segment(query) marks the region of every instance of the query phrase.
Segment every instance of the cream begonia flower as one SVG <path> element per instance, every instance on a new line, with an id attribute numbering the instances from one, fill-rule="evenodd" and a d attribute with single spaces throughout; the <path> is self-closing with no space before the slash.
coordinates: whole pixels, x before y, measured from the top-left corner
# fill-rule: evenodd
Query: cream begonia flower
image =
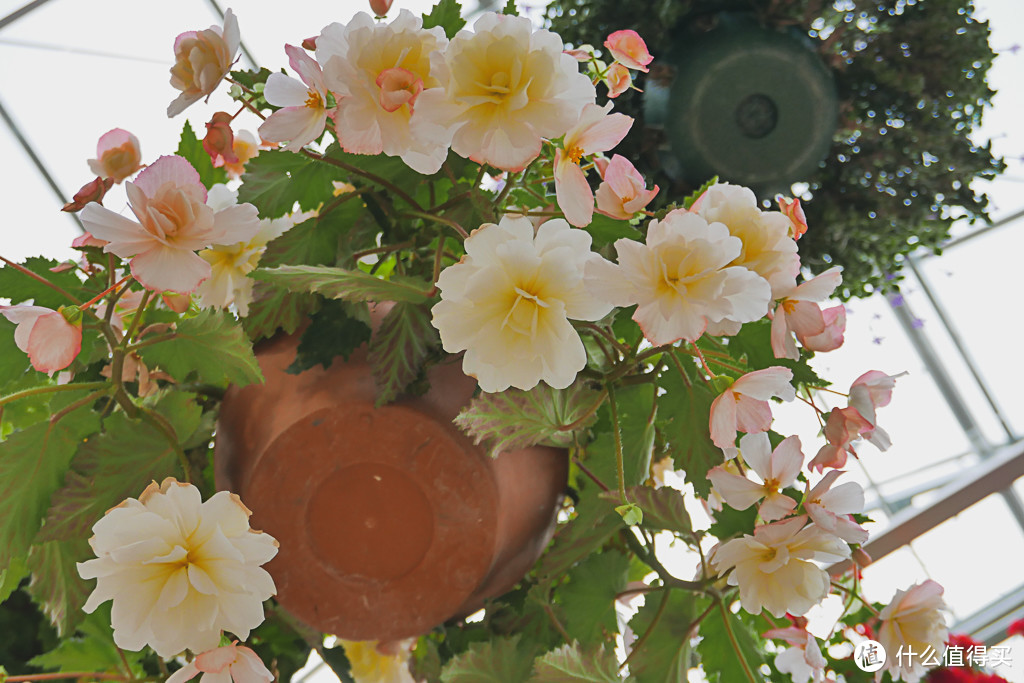
<path id="1" fill-rule="evenodd" d="M 808 482 L 804 505 L 805 511 L 818 526 L 850 543 L 864 544 L 869 536 L 868 532 L 853 520 L 850 515 L 863 512 L 865 503 L 863 488 L 857 482 L 846 482 L 833 488 L 832 484 L 844 471 L 831 470 L 811 489 Z"/>
<path id="2" fill-rule="evenodd" d="M 941 659 L 946 641 L 949 634 L 942 613 L 948 609 L 942 597 L 944 587 L 932 580 L 927 580 L 906 590 L 898 590 L 891 601 L 879 614 L 881 622 L 876 631 L 878 640 L 886 650 L 887 655 L 885 668 L 876 675 L 876 681 L 881 679 L 881 674 L 888 670 L 894 681 L 918 681 L 927 669 L 923 663 L 926 658 Z M 901 646 L 905 652 L 903 657 L 897 656 Z M 913 651 L 912 657 L 906 655 Z"/>
<path id="3" fill-rule="evenodd" d="M 594 102 L 596 93 L 590 79 L 579 72 L 578 64 L 572 56 L 563 53 L 563 44 L 559 35 L 543 29 L 535 30 L 529 18 L 486 12 L 477 19 L 471 32 L 463 30 L 453 37 L 446 50 L 432 57 L 432 71 L 441 82 L 442 90 L 421 92 L 419 103 L 425 121 L 433 121 L 452 130 L 452 150 L 464 157 L 504 170 L 519 171 L 539 155 L 543 139 L 552 139 L 562 136 L 575 124 L 584 105 Z"/>
<path id="4" fill-rule="evenodd" d="M 201 653 L 169 677 L 165 683 L 184 683 L 202 673 L 200 681 L 206 683 L 269 683 L 274 680 L 274 676 L 254 651 L 246 646 L 238 646 L 237 642 Z"/>
<path id="5" fill-rule="evenodd" d="M 409 668 L 409 661 L 411 653 L 410 646 L 413 641 L 408 640 L 382 644 L 375 641 L 352 641 L 340 640 L 350 665 L 350 671 L 355 683 L 415 683 Z M 381 652 L 385 648 L 394 652 Z"/>
<path id="6" fill-rule="evenodd" d="M 780 300 L 773 314 L 771 333 L 771 345 L 776 358 L 800 359 L 794 336 L 812 350 L 826 351 L 825 344 L 815 344 L 812 340 L 822 335 L 831 338 L 836 336 L 827 334 L 830 327 L 841 325 L 842 329 L 838 330 L 838 344 L 833 349 L 842 344 L 845 327 L 845 312 L 839 320 L 838 314 L 831 314 L 828 320 L 818 304 L 828 298 L 842 282 L 841 267 L 833 267 L 814 277 L 790 288 L 778 292 L 776 298 Z"/>
<path id="7" fill-rule="evenodd" d="M 710 563 L 720 575 L 731 569 L 728 579 L 729 585 L 739 586 L 742 609 L 755 615 L 766 609 L 777 618 L 782 618 L 787 612 L 797 617 L 804 614 L 828 595 L 830 586 L 829 574 L 814 561 L 835 562 L 850 556 L 850 549 L 846 543 L 813 524 L 805 525 L 808 517 L 801 516 L 756 527 L 753 536 L 747 535 L 726 542 L 715 549 Z"/>
<path id="8" fill-rule="evenodd" d="M 554 388 L 566 388 L 586 364 L 586 354 L 582 341 L 568 319 L 594 321 L 604 317 L 612 306 L 590 296 L 583 287 L 583 266 L 599 257 L 590 251 L 591 237 L 585 231 L 571 228 L 563 219 L 553 219 L 542 224 L 535 235 L 530 219 L 505 216 L 496 224 L 483 224 L 465 241 L 466 254 L 459 263 L 444 269 L 437 282 L 443 299 L 433 307 L 432 325 L 439 331 L 444 349 L 452 354 L 466 349 L 462 370 L 478 379 L 482 391 L 497 392 L 513 386 L 527 391 L 542 380 Z"/>
<path id="9" fill-rule="evenodd" d="M 763 520 L 770 522 L 788 515 L 796 506 L 796 501 L 781 491 L 794 484 L 804 461 L 799 438 L 795 436 L 786 437 L 773 452 L 768 435 L 762 432 L 754 434 L 748 434 L 741 438 L 739 451 L 742 458 L 761 480 L 759 484 L 740 474 L 735 474 L 719 466 L 709 471 L 707 476 L 723 500 L 731 507 L 738 510 L 746 509 L 763 498 L 764 500 L 759 509 L 759 514 Z"/>
<path id="10" fill-rule="evenodd" d="M 681 339 L 696 341 L 705 331 L 709 323 L 727 321 L 742 323 L 759 319 L 765 315 L 771 294 L 769 283 L 756 273 L 746 268 L 728 265 L 741 253 L 742 243 L 721 223 L 709 223 L 696 214 L 676 209 L 660 221 L 654 220 L 649 225 L 646 245 L 624 238 L 614 242 L 619 261 L 618 266 L 600 257 L 586 267 L 586 285 L 593 295 L 620 307 L 639 304 L 633 317 L 651 343 L 657 345 L 671 344 Z"/>
<path id="11" fill-rule="evenodd" d="M 270 142 L 289 142 L 281 149 L 298 153 L 302 147 L 320 137 L 324 130 L 329 111 L 326 105 L 328 93 L 320 65 L 300 48 L 292 45 L 285 45 L 291 69 L 300 75 L 301 82 L 282 73 L 271 74 L 267 79 L 264 95 L 268 103 L 282 108 L 271 114 L 257 130 L 261 137 Z"/>
<path id="12" fill-rule="evenodd" d="M 174 44 L 175 62 L 171 69 L 171 85 L 182 92 L 169 106 L 167 112 L 169 117 L 174 117 L 199 99 L 209 96 L 230 70 L 240 45 L 240 37 L 237 19 L 230 8 L 224 12 L 224 27 L 213 26 L 205 30 L 184 32 L 177 37 Z"/>
<path id="13" fill-rule="evenodd" d="M 315 215 L 315 211 L 291 214 L 275 219 L 263 219 L 259 221 L 259 229 L 251 239 L 229 245 L 215 245 L 197 254 L 211 265 L 211 277 L 201 283 L 196 291 L 200 298 L 200 306 L 226 308 L 233 304 L 242 318 L 248 315 L 248 308 L 253 298 L 254 281 L 248 276 L 257 266 L 269 242 L 278 237 L 295 225 Z M 237 201 L 237 193 L 221 183 L 210 188 L 207 204 L 215 210 L 223 210 L 235 205 Z"/>
<path id="14" fill-rule="evenodd" d="M 383 154 L 400 157 L 410 167 L 423 174 L 432 174 L 438 171 L 446 158 L 451 135 L 446 126 L 422 119 L 419 102 L 425 95 L 441 85 L 431 69 L 431 53 L 444 50 L 448 43 L 442 28 L 422 29 L 422 18 L 405 9 L 389 24 L 377 23 L 365 12 L 357 13 L 347 25 L 333 23 L 324 28 L 317 40 L 317 59 L 323 65 L 325 82 L 338 97 L 336 129 L 340 144 L 348 152 L 358 154 Z"/>
<path id="15" fill-rule="evenodd" d="M 140 173 L 134 181 L 124 183 L 130 206 L 138 223 L 95 203 L 88 204 L 80 214 L 83 223 L 94 237 L 108 241 L 103 250 L 130 259 L 132 275 L 149 290 L 190 293 L 211 274 L 210 265 L 193 252 L 215 244 L 232 244 L 251 239 L 259 228 L 257 209 L 248 203 L 215 211 L 206 204 L 207 192 L 195 170 L 187 160 L 178 156 L 162 156 Z"/>
<path id="16" fill-rule="evenodd" d="M 249 529 L 249 511 L 236 495 L 222 491 L 203 502 L 197 487 L 167 478 L 159 486 L 154 482 L 136 499 L 130 498 L 108 512 L 94 526 L 90 544 L 98 558 L 77 564 L 82 579 L 99 579 L 83 609 L 90 613 L 106 600 L 112 600 L 112 624 L 115 643 L 123 649 L 137 651 L 149 644 L 162 658 L 172 657 L 187 649 L 201 653 L 219 646 L 222 629 L 244 639 L 264 618 L 262 602 L 276 593 L 272 577 L 260 566 L 276 556 L 278 544 L 270 535 Z"/>
<path id="17" fill-rule="evenodd" d="M 788 673 L 794 683 L 824 683 L 827 663 L 814 636 L 802 628 L 793 626 L 783 629 L 772 629 L 762 634 L 764 638 L 783 639 L 792 646 L 784 649 L 775 658 L 775 667 L 782 673 Z"/>
<path id="18" fill-rule="evenodd" d="M 736 455 L 735 441 L 737 430 L 749 433 L 767 432 L 773 419 L 769 399 L 776 398 L 791 402 L 797 396 L 792 385 L 793 375 L 791 369 L 774 366 L 747 373 L 739 378 L 712 402 L 709 414 L 709 431 L 712 441 L 725 452 L 727 459 Z"/>
<path id="19" fill-rule="evenodd" d="M 796 242 L 789 234 L 791 222 L 787 216 L 777 211 L 766 212 L 760 210 L 755 194 L 749 188 L 719 182 L 706 190 L 694 203 L 690 210 L 701 216 L 710 223 L 719 222 L 727 226 L 731 234 L 742 241 L 742 250 L 729 265 L 745 267 L 755 272 L 768 281 L 772 288 L 772 298 L 780 298 L 783 292 L 795 287 L 800 265 Z"/>

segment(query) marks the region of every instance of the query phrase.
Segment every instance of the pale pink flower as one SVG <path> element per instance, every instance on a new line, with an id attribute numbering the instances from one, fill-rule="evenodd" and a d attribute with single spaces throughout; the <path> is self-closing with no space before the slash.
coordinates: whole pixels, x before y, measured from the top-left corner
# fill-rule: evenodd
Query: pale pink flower
<path id="1" fill-rule="evenodd" d="M 456 35 L 442 55 L 438 54 L 432 69 L 442 83 L 442 92 L 424 91 L 419 97 L 428 119 L 448 128 L 452 131 L 452 149 L 461 156 L 504 170 L 519 171 L 540 154 L 543 140 L 561 137 L 577 122 L 582 108 L 595 100 L 595 89 L 589 78 L 579 72 L 577 61 L 563 52 L 563 44 L 559 35 L 543 29 L 535 30 L 529 18 L 486 12 L 477 19 L 471 32 L 463 30 Z"/>
<path id="2" fill-rule="evenodd" d="M 141 166 L 141 154 L 139 141 L 136 136 L 120 128 L 115 128 L 100 137 L 97 146 L 97 159 L 89 159 L 88 163 L 91 171 L 101 178 L 112 178 L 115 182 L 119 183 L 136 172 Z"/>
<path id="3" fill-rule="evenodd" d="M 896 379 L 906 373 L 891 375 L 873 369 L 861 375 L 852 383 L 849 392 L 848 405 L 854 408 L 869 422 L 873 425 L 877 425 L 876 414 L 876 408 L 887 406 L 890 402 Z"/>
<path id="4" fill-rule="evenodd" d="M 213 26 L 205 30 L 184 32 L 177 37 L 174 44 L 175 62 L 171 69 L 171 85 L 182 92 L 169 106 L 167 112 L 169 117 L 174 117 L 199 99 L 209 96 L 228 73 L 235 59 L 240 43 L 239 29 L 237 19 L 231 9 L 227 9 L 224 15 L 224 27 Z"/>
<path id="5" fill-rule="evenodd" d="M 587 62 L 595 57 L 595 51 L 594 47 L 588 44 L 584 44 L 577 48 L 564 50 L 564 53 L 572 57 L 579 62 Z"/>
<path id="6" fill-rule="evenodd" d="M 740 440 L 739 455 L 762 481 L 757 483 L 742 475 L 731 473 L 720 466 L 708 471 L 708 477 L 723 500 L 732 508 L 742 510 L 763 499 L 758 513 L 766 523 L 783 518 L 795 509 L 797 502 L 782 491 L 794 484 L 804 461 L 799 438 L 795 436 L 787 437 L 773 452 L 766 433 L 745 434 Z"/>
<path id="7" fill-rule="evenodd" d="M 604 76 L 603 80 L 608 89 L 608 97 L 614 99 L 629 89 L 632 84 L 632 77 L 627 68 L 619 63 L 613 63 L 608 69 Z"/>
<path id="8" fill-rule="evenodd" d="M 604 43 L 616 61 L 631 69 L 648 72 L 647 66 L 653 59 L 643 39 L 634 30 L 621 30 L 611 33 Z"/>
<path id="9" fill-rule="evenodd" d="M 808 227 L 805 215 L 800 202 L 799 198 L 792 199 L 779 195 L 775 197 L 780 211 L 790 219 L 791 223 L 791 236 L 797 241 L 807 231 Z"/>
<path id="10" fill-rule="evenodd" d="M 108 511 L 94 526 L 90 545 L 98 557 L 76 565 L 82 579 L 99 579 L 83 609 L 90 614 L 106 600 L 112 600 L 112 622 L 114 642 L 123 649 L 138 651 L 148 644 L 163 658 L 175 656 L 187 649 L 201 653 L 218 647 L 222 629 L 243 639 L 264 620 L 263 601 L 275 594 L 274 581 L 261 566 L 277 555 L 277 542 L 269 535 L 251 530 L 247 521 L 251 513 L 234 494 L 222 490 L 203 502 L 197 487 L 168 478 L 159 485 L 151 483 L 137 499 L 130 498 Z"/>
<path id="11" fill-rule="evenodd" d="M 554 161 L 554 177 L 557 202 L 567 221 L 578 228 L 591 223 L 594 205 L 594 194 L 581 167 L 581 162 L 585 157 L 609 150 L 620 142 L 632 126 L 633 119 L 623 114 L 609 114 L 613 106 L 609 103 L 603 107 L 588 103 L 581 112 L 579 120 L 565 135 L 562 147 L 556 149 Z"/>
<path id="12" fill-rule="evenodd" d="M 735 441 L 737 430 L 749 433 L 767 432 L 770 428 L 772 416 L 769 400 L 775 396 L 789 402 L 795 398 L 795 390 L 792 385 L 793 374 L 790 369 L 782 367 L 771 367 L 744 374 L 713 401 L 710 411 L 709 428 L 712 441 L 730 457 L 736 454 Z"/>
<path id="13" fill-rule="evenodd" d="M 795 287 L 800 265 L 796 242 L 788 235 L 790 220 L 780 213 L 762 211 L 753 192 L 749 188 L 725 183 L 717 183 L 706 190 L 689 209 L 709 222 L 720 222 L 727 226 L 731 234 L 742 241 L 742 250 L 729 265 L 746 267 L 764 278 L 772 286 L 772 299 L 777 299 Z"/>
<path id="14" fill-rule="evenodd" d="M 826 321 L 818 303 L 828 298 L 842 281 L 841 268 L 833 267 L 809 280 L 779 293 L 775 298 L 781 300 L 775 310 L 773 316 L 771 334 L 771 345 L 776 358 L 789 358 L 797 361 L 799 355 L 793 335 L 804 341 L 826 333 Z M 834 318 L 830 318 L 833 325 L 839 325 L 839 317 L 837 313 Z M 845 313 L 841 318 L 845 328 Z"/>
<path id="15" fill-rule="evenodd" d="M 71 244 L 71 248 L 98 247 L 103 248 L 108 242 L 105 240 L 100 240 L 96 238 L 89 232 L 86 232 L 75 238 Z"/>
<path id="16" fill-rule="evenodd" d="M 863 512 L 865 503 L 863 488 L 855 482 L 846 482 L 833 488 L 832 485 L 843 472 L 838 470 L 831 470 L 811 489 L 808 481 L 804 505 L 804 509 L 810 517 L 818 526 L 850 543 L 863 544 L 868 540 L 868 532 L 853 520 L 849 515 Z"/>
<path id="17" fill-rule="evenodd" d="M 656 184 L 652 190 L 647 190 L 644 178 L 626 158 L 615 154 L 602 172 L 603 179 L 596 192 L 597 210 L 602 214 L 621 220 L 628 220 L 645 207 L 659 193 L 659 188 Z"/>
<path id="18" fill-rule="evenodd" d="M 813 352 L 827 352 L 839 348 L 844 342 L 846 322 L 846 310 L 843 304 L 838 305 L 821 311 L 824 329 L 821 333 L 808 335 L 800 334 L 796 335 L 803 347 Z"/>
<path id="19" fill-rule="evenodd" d="M 248 203 L 215 212 L 206 204 L 207 192 L 194 168 L 182 157 L 164 155 L 139 174 L 135 181 L 125 183 L 130 206 L 138 223 L 94 203 L 87 205 L 81 213 L 82 222 L 93 235 L 108 242 L 103 250 L 130 260 L 132 275 L 149 290 L 190 293 L 211 274 L 210 265 L 194 252 L 214 244 L 230 244 L 249 239 L 259 228 L 257 209 Z"/>
<path id="20" fill-rule="evenodd" d="M 45 307 L 29 305 L 0 306 L 0 313 L 16 326 L 14 337 L 17 347 L 28 355 L 34 369 L 48 374 L 64 369 L 72 363 L 81 350 L 82 334 L 81 326 L 70 323 L 62 313 Z"/>
<path id="21" fill-rule="evenodd" d="M 822 472 L 825 467 L 840 468 L 845 465 L 848 453 L 853 453 L 851 446 L 852 442 L 873 431 L 876 428 L 853 407 L 842 408 L 836 407 L 830 411 L 824 430 L 827 442 L 818 452 L 809 464 L 809 469 L 817 469 Z"/>
<path id="22" fill-rule="evenodd" d="M 749 269 L 727 265 L 742 251 L 741 242 L 721 223 L 707 223 L 701 216 L 675 209 L 662 220 L 650 222 L 645 245 L 626 238 L 615 242 L 619 265 L 600 258 L 587 266 L 586 283 L 594 295 L 620 307 L 639 304 L 633 317 L 651 343 L 658 345 L 670 344 L 682 339 L 693 342 L 702 335 L 709 323 L 729 320 L 741 323 L 756 320 L 764 315 L 771 292 L 768 282 Z"/>
<path id="23" fill-rule="evenodd" d="M 436 173 L 446 158 L 451 137 L 446 125 L 421 120 L 420 101 L 441 85 L 431 66 L 431 53 L 444 51 L 449 42 L 440 26 L 424 30 L 421 17 L 403 9 L 391 23 L 377 23 L 365 12 L 357 13 L 347 25 L 333 23 L 324 28 L 317 40 L 317 59 L 323 65 L 325 82 L 338 97 L 335 129 L 344 151 L 356 154 L 383 154 L 400 157 L 410 167 L 423 174 Z"/>
<path id="24" fill-rule="evenodd" d="M 725 542 L 715 549 L 711 558 L 711 564 L 720 575 L 732 569 L 727 584 L 739 587 L 741 607 L 748 612 L 755 615 L 766 609 L 778 619 L 787 613 L 797 616 L 804 614 L 828 595 L 830 587 L 829 574 L 814 562 L 835 562 L 850 556 L 850 549 L 846 543 L 813 524 L 805 525 L 807 516 L 801 516 L 755 527 L 753 536 L 748 535 Z"/>
<path id="25" fill-rule="evenodd" d="M 894 681 L 918 681 L 926 670 L 924 659 L 930 655 L 934 659 L 941 659 L 949 633 L 942 613 L 949 610 L 942 597 L 944 587 L 929 579 L 906 590 L 898 590 L 891 601 L 879 614 L 881 622 L 876 631 L 878 640 L 889 654 L 884 669 L 876 674 L 876 681 L 881 679 L 883 671 L 889 671 Z M 900 647 L 904 648 L 905 655 L 901 658 L 896 656 Z M 905 656 L 912 649 L 914 656 Z"/>
<path id="26" fill-rule="evenodd" d="M 794 683 L 823 683 L 825 679 L 825 669 L 827 662 L 822 653 L 815 637 L 803 628 L 794 626 L 783 629 L 772 629 L 762 634 L 764 638 L 780 639 L 784 640 L 792 646 L 780 652 L 775 659 L 775 666 L 780 672 L 789 674 Z"/>
<path id="27" fill-rule="evenodd" d="M 499 224 L 483 224 L 465 241 L 466 255 L 456 264 L 442 271 L 437 282 L 442 300 L 434 306 L 432 323 L 439 332 L 443 347 L 450 354 L 465 350 L 463 372 L 477 378 L 482 391 L 499 392 L 511 386 L 528 391 L 541 381 L 555 388 L 566 388 L 586 364 L 586 352 L 580 337 L 568 319 L 595 321 L 608 314 L 612 306 L 590 296 L 583 286 L 583 266 L 598 256 L 590 251 L 591 237 L 585 231 L 572 228 L 562 219 L 551 219 L 542 224 L 536 232 L 528 218 L 503 216 Z"/>
<path id="28" fill-rule="evenodd" d="M 166 683 L 184 683 L 202 673 L 201 681 L 208 683 L 270 683 L 275 678 L 254 651 L 247 647 L 238 645 L 236 641 L 231 644 L 203 652 L 174 673 L 167 679 Z"/>
<path id="29" fill-rule="evenodd" d="M 327 106 L 328 91 L 320 65 L 300 48 L 292 45 L 284 45 L 292 70 L 299 74 L 301 82 L 281 73 L 273 73 L 267 79 L 264 95 L 268 103 L 283 108 L 274 112 L 259 127 L 258 132 L 261 137 L 270 142 L 288 142 L 282 150 L 298 152 L 305 145 L 317 139 L 323 133 L 329 113 Z"/>

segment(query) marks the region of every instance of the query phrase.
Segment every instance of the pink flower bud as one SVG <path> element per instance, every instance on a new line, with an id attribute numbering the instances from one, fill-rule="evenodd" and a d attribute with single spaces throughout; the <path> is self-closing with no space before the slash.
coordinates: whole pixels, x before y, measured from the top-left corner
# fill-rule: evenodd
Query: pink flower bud
<path id="1" fill-rule="evenodd" d="M 619 155 L 614 155 L 604 171 L 603 180 L 596 193 L 597 209 L 600 213 L 622 220 L 628 220 L 641 210 L 657 195 L 659 189 L 657 185 L 651 190 L 647 190 L 643 177 L 628 160 Z"/>
<path id="2" fill-rule="evenodd" d="M 798 198 L 792 199 L 779 195 L 775 198 L 780 211 L 789 218 L 792 224 L 792 237 L 797 240 L 806 232 L 808 228 L 805 215 Z"/>
<path id="3" fill-rule="evenodd" d="M 81 349 L 82 335 L 81 326 L 69 322 L 61 312 L 43 307 L 28 305 L 0 306 L 0 314 L 17 325 L 14 336 L 16 346 L 28 355 L 34 369 L 49 374 L 66 368 L 74 361 Z"/>
<path id="4" fill-rule="evenodd" d="M 215 167 L 220 167 L 227 163 L 233 164 L 239 161 L 233 149 L 233 133 L 230 125 L 233 117 L 225 112 L 216 112 L 207 124 L 206 122 L 207 134 L 202 143 L 204 149 L 209 155 Z"/>
<path id="5" fill-rule="evenodd" d="M 859 567 L 864 568 L 872 564 L 873 560 L 869 554 L 862 548 L 853 549 L 851 556 L 852 561 Z"/>
<path id="6" fill-rule="evenodd" d="M 116 128 L 101 136 L 97 145 L 97 159 L 88 160 L 89 167 L 97 176 L 119 183 L 141 168 L 141 154 L 139 141 L 134 135 L 122 129 Z"/>
<path id="7" fill-rule="evenodd" d="M 90 202 L 96 202 L 102 205 L 102 200 L 106 193 L 114 183 L 113 177 L 104 178 L 98 177 L 86 184 L 73 196 L 73 200 L 62 207 L 62 211 L 69 212 L 76 212 L 82 209 Z"/>
<path id="8" fill-rule="evenodd" d="M 311 52 L 316 50 L 316 45 L 318 36 L 315 36 L 304 39 L 301 43 L 301 47 L 306 50 Z"/>
<path id="9" fill-rule="evenodd" d="M 615 60 L 630 69 L 648 72 L 647 66 L 653 59 L 644 41 L 634 30 L 620 30 L 609 35 L 604 45 L 611 53 Z"/>
<path id="10" fill-rule="evenodd" d="M 391 7 L 393 0 L 369 0 L 370 7 L 376 16 L 381 17 L 385 16 Z"/>

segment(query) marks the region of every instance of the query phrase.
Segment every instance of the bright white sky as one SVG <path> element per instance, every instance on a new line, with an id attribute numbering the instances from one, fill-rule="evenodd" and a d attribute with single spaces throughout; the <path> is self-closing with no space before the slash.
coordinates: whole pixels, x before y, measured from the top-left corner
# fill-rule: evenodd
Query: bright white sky
<path id="1" fill-rule="evenodd" d="M 92 177 L 85 161 L 95 155 L 96 140 L 114 126 L 133 132 L 141 141 L 144 162 L 175 150 L 183 122 L 187 117 L 201 138 L 209 116 L 218 109 L 235 111 L 225 94 L 217 93 L 208 105 L 197 104 L 172 121 L 165 116 L 166 105 L 177 95 L 167 82 L 174 38 L 180 32 L 220 23 L 207 0 L 181 0 L 171 3 L 132 0 L 52 1 L 0 31 L 0 100 L 68 197 Z M 910 373 L 899 380 L 893 403 L 879 412 L 882 423 L 890 432 L 895 446 L 884 454 L 866 453 L 863 467 L 880 483 L 968 450 L 968 443 L 936 393 L 934 386 L 883 300 L 852 303 L 845 348 L 822 358 L 821 367 L 840 389 L 868 368 Z M 1024 364 L 1012 358 L 1022 331 L 1018 315 L 1005 303 L 1018 301 L 1022 238 L 1010 227 L 925 262 L 926 272 L 976 359 L 987 382 L 1018 431 L 1024 431 Z M 1024 534 L 1011 520 L 1001 499 L 990 498 L 916 542 L 914 552 L 902 550 L 868 571 L 865 588 L 872 599 L 888 600 L 894 590 L 931 576 L 945 585 L 955 616 L 960 619 L 1018 585 L 1020 560 L 1024 555 Z M 991 20 L 993 46 L 1000 54 L 988 78 L 999 91 L 979 139 L 992 138 L 1009 165 L 1007 173 L 988 187 L 996 220 L 1024 209 L 1024 140 L 1019 112 L 1024 111 L 1024 18 L 1019 0 L 977 0 L 980 16 Z M 0 124 L 0 157 L 6 169 L 0 187 L 0 254 L 16 261 L 39 253 L 59 259 L 76 257 L 68 246 L 78 231 L 6 127 Z M 261 65 L 276 69 L 286 65 L 284 42 L 298 44 L 332 21 L 344 21 L 369 3 L 353 0 L 233 0 L 230 4 L 239 19 L 242 39 Z M 1005 440 L 961 364 L 951 359 L 950 370 L 993 444 Z M 943 354 L 952 352 L 935 316 L 911 286 L 906 296 Z M 816 425 L 808 410 L 783 416 L 775 428 L 801 434 L 805 444 L 816 443 Z M 1015 673 L 996 671 L 1011 681 L 1024 682 L 1024 642 L 1015 641 Z M 422 13 L 432 4 L 424 0 L 396 0 L 392 15 L 403 6 Z M 0 0 L 0 18 L 23 6 L 27 0 Z M 124 205 L 117 187 L 106 204 L 116 210 Z M 866 483 L 865 471 L 853 466 L 850 477 Z M 240 125 L 254 133 L 258 123 L 252 116 Z M 896 487 L 921 479 L 912 475 Z"/>

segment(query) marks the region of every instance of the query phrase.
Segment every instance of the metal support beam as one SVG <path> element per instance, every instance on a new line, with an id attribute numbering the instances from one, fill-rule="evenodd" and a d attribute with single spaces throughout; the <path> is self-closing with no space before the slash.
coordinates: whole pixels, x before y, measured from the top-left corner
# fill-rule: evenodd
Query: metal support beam
<path id="1" fill-rule="evenodd" d="M 0 19 L 0 30 L 20 18 L 50 1 L 48 0 L 34 0 L 21 8 Z"/>

